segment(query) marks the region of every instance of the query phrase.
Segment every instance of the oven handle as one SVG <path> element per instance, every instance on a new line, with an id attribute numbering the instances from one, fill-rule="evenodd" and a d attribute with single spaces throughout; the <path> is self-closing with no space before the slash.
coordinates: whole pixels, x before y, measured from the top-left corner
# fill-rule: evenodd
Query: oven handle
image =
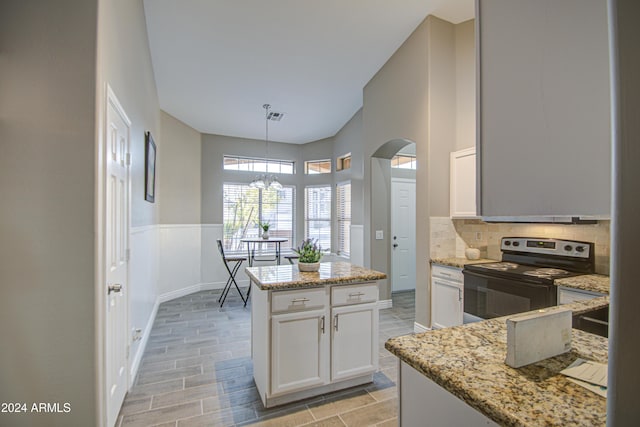
<path id="1" fill-rule="evenodd" d="M 517 282 L 521 284 L 525 284 L 532 287 L 536 287 L 547 288 L 554 285 L 547 284 L 541 283 L 536 282 L 524 277 L 516 280 L 499 276 L 495 276 L 488 274 L 479 273 L 474 271 L 469 271 L 465 269 L 463 271 L 463 275 L 468 276 L 466 275 L 490 280 L 493 279 L 497 279 Z M 465 285 L 467 282 L 465 279 Z"/>

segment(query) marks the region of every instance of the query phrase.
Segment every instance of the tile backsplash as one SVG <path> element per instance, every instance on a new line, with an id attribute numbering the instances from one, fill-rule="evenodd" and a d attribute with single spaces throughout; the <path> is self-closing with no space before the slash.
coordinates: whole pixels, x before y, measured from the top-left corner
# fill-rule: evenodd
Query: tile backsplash
<path id="1" fill-rule="evenodd" d="M 595 268 L 597 273 L 609 275 L 610 243 L 610 221 L 600 221 L 596 224 L 590 225 L 539 224 L 509 223 L 486 223 L 480 220 L 472 219 L 452 219 L 448 217 L 430 217 L 430 223 L 431 243 L 430 254 L 432 258 L 455 257 L 464 257 L 464 252 L 467 247 L 474 247 L 481 250 L 481 256 L 492 259 L 501 259 L 500 243 L 501 237 L 530 237 L 553 238 L 592 242 L 595 244 Z"/>

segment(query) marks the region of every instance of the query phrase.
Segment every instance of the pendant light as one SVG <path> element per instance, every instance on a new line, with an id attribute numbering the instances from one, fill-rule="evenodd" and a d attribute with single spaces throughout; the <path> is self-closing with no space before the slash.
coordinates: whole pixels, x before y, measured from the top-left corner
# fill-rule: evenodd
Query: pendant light
<path id="1" fill-rule="evenodd" d="M 255 188 L 262 189 L 272 188 L 276 190 L 281 190 L 283 187 L 281 183 L 280 184 L 275 175 L 269 175 L 266 173 L 257 176 L 249 185 L 251 188 Z M 265 110 L 265 132 L 266 154 L 265 158 L 266 164 L 266 168 L 268 171 L 268 163 L 269 159 L 268 144 L 269 143 L 268 136 L 268 128 L 270 104 L 264 104 L 263 107 Z"/>

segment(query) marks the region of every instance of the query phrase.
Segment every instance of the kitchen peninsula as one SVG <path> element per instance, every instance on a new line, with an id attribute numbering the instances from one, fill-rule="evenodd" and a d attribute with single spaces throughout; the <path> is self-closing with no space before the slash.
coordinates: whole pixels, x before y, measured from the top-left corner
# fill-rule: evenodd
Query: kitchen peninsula
<path id="1" fill-rule="evenodd" d="M 578 358 L 607 363 L 608 345 L 606 338 L 574 329 L 572 331 L 572 348 L 569 352 L 516 369 L 505 365 L 506 347 L 506 316 L 456 327 L 392 338 L 385 343 L 385 347 L 400 359 L 400 426 L 416 425 L 415 421 L 427 416 L 436 425 L 484 426 L 489 425 L 514 426 L 604 426 L 606 422 L 606 399 L 582 388 L 558 373 Z M 564 305 L 576 315 L 609 305 L 609 296 Z M 447 419 L 450 424 L 438 424 L 439 420 Z"/>
<path id="2" fill-rule="evenodd" d="M 252 358 L 254 367 L 254 380 L 264 406 L 269 407 L 369 382 L 378 365 L 378 280 L 386 278 L 386 274 L 371 270 L 345 262 L 321 263 L 319 272 L 299 272 L 297 265 L 286 265 L 251 267 L 245 270 L 251 281 Z"/>

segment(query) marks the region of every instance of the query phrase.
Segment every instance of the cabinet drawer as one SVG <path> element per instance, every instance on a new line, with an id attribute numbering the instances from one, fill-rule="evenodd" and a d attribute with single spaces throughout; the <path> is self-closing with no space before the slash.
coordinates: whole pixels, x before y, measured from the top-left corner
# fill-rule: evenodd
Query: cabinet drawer
<path id="1" fill-rule="evenodd" d="M 370 283 L 351 286 L 334 286 L 332 289 L 332 305 L 338 305 L 357 304 L 370 302 L 374 302 L 378 300 L 378 287 L 377 283 Z"/>
<path id="2" fill-rule="evenodd" d="M 449 267 L 438 265 L 433 264 L 431 271 L 432 276 L 449 280 L 456 281 L 461 283 L 465 280 L 461 269 L 453 267 Z"/>
<path id="3" fill-rule="evenodd" d="M 315 309 L 324 307 L 326 303 L 326 292 L 324 288 L 315 288 L 313 289 L 307 289 L 287 291 L 275 292 L 272 293 L 272 313 L 291 311 L 295 311 Z"/>

